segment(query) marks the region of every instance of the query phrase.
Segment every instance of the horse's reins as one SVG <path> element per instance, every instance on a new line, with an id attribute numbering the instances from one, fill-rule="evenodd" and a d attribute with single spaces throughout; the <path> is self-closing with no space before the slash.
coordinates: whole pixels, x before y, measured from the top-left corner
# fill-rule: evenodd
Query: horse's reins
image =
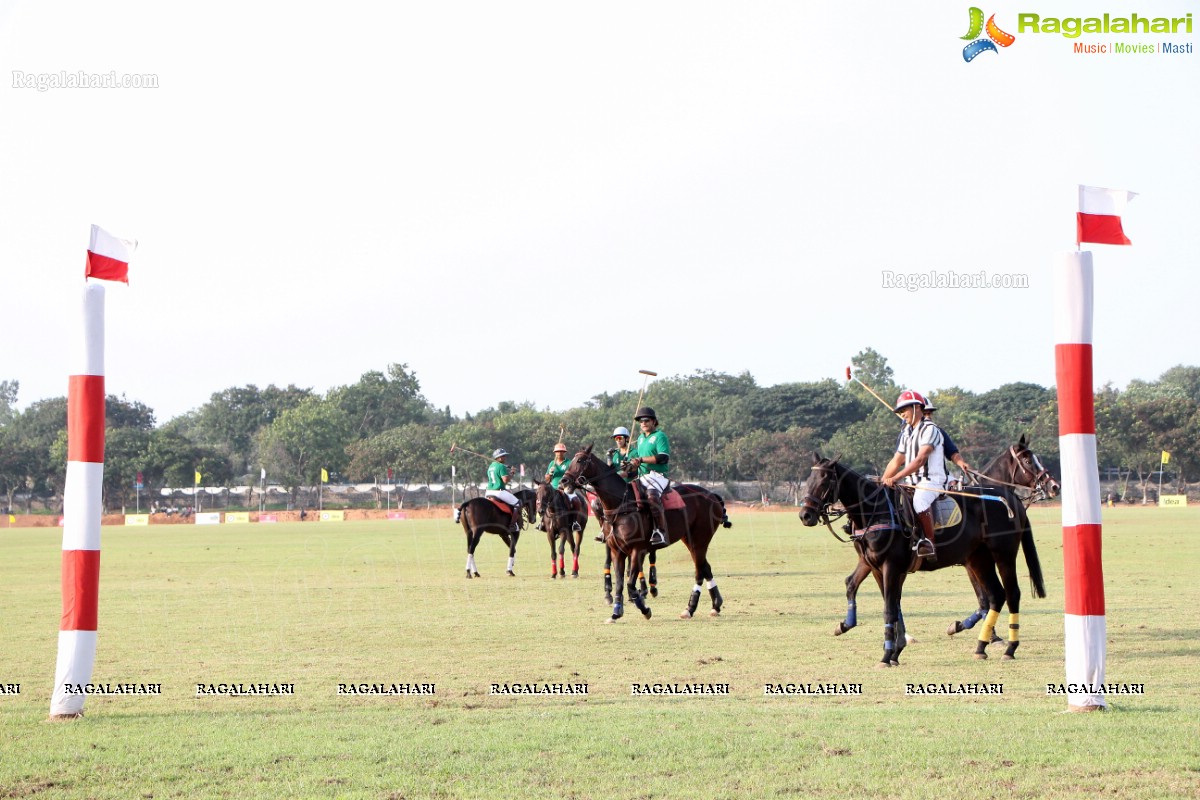
<path id="1" fill-rule="evenodd" d="M 966 471 L 975 477 L 996 484 L 1016 489 L 1025 489 L 1030 491 L 1030 497 L 1024 502 L 1027 506 L 1046 498 L 1046 494 L 1042 486 L 1045 478 L 1053 479 L 1048 470 L 1041 466 L 1040 462 L 1034 461 L 1041 470 L 1035 473 L 1027 467 L 1017 453 L 1014 445 L 1009 447 L 1013 460 L 1013 465 L 1011 479 L 1015 482 L 1018 470 L 1030 473 L 1034 478 L 1033 486 L 1005 481 L 974 470 Z M 1030 456 L 1036 457 L 1030 452 Z"/>

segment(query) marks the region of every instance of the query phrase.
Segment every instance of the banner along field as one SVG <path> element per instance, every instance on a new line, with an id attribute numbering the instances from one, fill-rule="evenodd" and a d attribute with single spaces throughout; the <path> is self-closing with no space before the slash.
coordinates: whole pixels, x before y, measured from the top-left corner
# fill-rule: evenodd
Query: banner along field
<path id="1" fill-rule="evenodd" d="M 586 530 L 579 579 L 551 580 L 546 536 L 527 527 L 517 549 L 516 578 L 504 576 L 507 551 L 497 535 L 486 534 L 475 555 L 482 579 L 464 579 L 465 536 L 449 519 L 202 527 L 175 526 L 104 529 L 96 684 L 161 684 L 161 695 L 89 695 L 83 720 L 47 723 L 60 608 L 60 530 L 48 528 L 0 530 L 0 615 L 0 797 L 202 797 L 529 798 L 788 797 L 1195 797 L 1200 791 L 1200 713 L 1193 695 L 1200 652 L 1200 509 L 1105 508 L 1104 526 L 1108 635 L 1107 683 L 1141 684 L 1145 694 L 1110 695 L 1108 713 L 1066 714 L 1066 697 L 1047 694 L 1047 685 L 1063 683 L 1062 556 L 1058 508 L 1033 507 L 1031 516 L 1049 598 L 1033 599 L 1022 558 L 1021 646 L 1014 661 L 1002 661 L 999 643 L 985 662 L 972 659 L 978 628 L 949 638 L 945 627 L 973 610 L 974 596 L 961 567 L 908 577 L 904 613 L 916 643 L 904 651 L 899 668 L 875 669 L 882 650 L 882 604 L 873 579 L 860 590 L 857 628 L 836 639 L 831 631 L 845 613 L 844 579 L 856 562 L 853 551 L 820 528 L 806 529 L 793 513 L 733 514 L 734 528 L 718 532 L 709 556 L 726 604 L 720 619 L 709 618 L 706 592 L 695 620 L 679 620 L 693 582 L 690 559 L 679 544 L 659 554 L 659 587 L 648 622 L 628 603 L 625 619 L 610 625 L 601 583 L 602 548 Z M 765 696 L 766 684 L 859 686 L 861 694 Z M 294 685 L 294 695 L 196 695 L 221 684 Z M 492 694 L 492 684 L 565 685 L 587 684 L 587 694 Z M 722 687 L 728 695 L 633 695 L 633 684 Z M 433 685 L 435 694 L 344 694 L 341 685 Z M 912 694 L 908 684 L 941 686 L 1002 685 L 1002 694 Z"/>

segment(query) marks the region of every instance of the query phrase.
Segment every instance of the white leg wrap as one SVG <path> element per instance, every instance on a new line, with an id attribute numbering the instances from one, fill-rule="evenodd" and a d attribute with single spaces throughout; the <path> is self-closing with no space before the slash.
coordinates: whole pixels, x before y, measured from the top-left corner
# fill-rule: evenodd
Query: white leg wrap
<path id="1" fill-rule="evenodd" d="M 711 579 L 707 581 L 708 588 L 711 589 L 709 590 L 715 589 L 717 585 L 715 579 Z"/>
<path id="2" fill-rule="evenodd" d="M 515 562 L 515 558 L 510 556 L 508 559 L 507 569 L 512 572 Z"/>
<path id="3" fill-rule="evenodd" d="M 698 593 L 702 591 L 702 586 L 699 584 L 695 584 L 693 592 Z"/>

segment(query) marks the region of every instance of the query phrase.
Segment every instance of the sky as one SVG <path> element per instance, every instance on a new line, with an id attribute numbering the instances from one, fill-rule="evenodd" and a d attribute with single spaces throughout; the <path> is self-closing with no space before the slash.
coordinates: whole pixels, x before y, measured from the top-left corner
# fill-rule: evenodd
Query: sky
<path id="1" fill-rule="evenodd" d="M 461 415 L 513 399 L 560 411 L 600 394 L 641 388 L 640 368 L 668 376 L 704 370 L 752 374 L 760 385 L 843 378 L 851 357 L 868 346 L 886 356 L 898 380 L 923 392 L 956 385 L 979 393 L 1013 381 L 1054 385 L 1052 266 L 1073 248 L 1079 183 L 1136 191 L 1123 222 L 1133 247 L 1096 246 L 1095 382 L 1151 381 L 1175 364 L 1200 364 L 1195 277 L 1200 193 L 1200 14 L 1191 33 L 1062 35 L 1019 31 L 1017 15 L 1185 17 L 1195 3 L 1028 2 L 1011 10 L 980 6 L 1015 42 L 964 62 L 970 5 L 806 2 L 505 2 L 285 3 L 0 2 L 0 379 L 20 381 L 19 406 L 65 394 L 90 224 L 139 242 L 127 286 L 109 283 L 106 294 L 107 391 L 150 405 L 161 423 L 204 404 L 212 394 L 232 386 L 297 384 L 323 392 L 393 363 L 407 363 L 431 402 Z M 981 273 L 1023 280 L 1025 288 L 907 289 L 884 286 L 890 275 Z M 26 76 L 79 73 L 151 76 L 158 88 L 34 88 Z M 1193 53 L 1075 54 L 1073 44 L 1162 44 L 1187 44 Z"/>

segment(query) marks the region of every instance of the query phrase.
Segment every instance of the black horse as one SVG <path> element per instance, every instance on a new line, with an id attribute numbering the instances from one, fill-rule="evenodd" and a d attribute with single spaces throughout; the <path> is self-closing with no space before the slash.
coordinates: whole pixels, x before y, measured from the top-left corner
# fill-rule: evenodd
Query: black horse
<path id="1" fill-rule="evenodd" d="M 648 569 L 636 574 L 640 592 L 644 597 L 648 592 L 651 597 L 658 597 L 656 558 L 658 548 L 651 547 L 647 552 Z M 603 575 L 605 600 L 610 606 L 613 602 L 613 584 L 612 580 L 613 558 L 613 550 L 606 545 L 605 550 L 605 561 Z M 597 541 L 607 542 L 612 527 L 604 521 L 602 506 L 597 516 L 602 531 Z M 623 567 L 630 576 L 634 574 L 630 568 L 628 556 L 621 556 L 625 563 Z M 647 583 L 647 573 L 650 577 Z"/>
<path id="2" fill-rule="evenodd" d="M 653 529 L 649 511 L 637 498 L 633 483 L 628 483 L 611 467 L 595 456 L 590 446 L 574 456 L 562 481 L 568 487 L 585 486 L 600 498 L 609 532 L 607 541 L 617 567 L 616 594 L 610 623 L 623 617 L 623 598 L 626 566 L 622 555 L 629 555 L 629 577 L 627 586 L 631 599 L 647 620 L 652 612 L 635 583 L 635 575 L 642 571 L 643 561 L 649 549 L 649 533 Z M 667 493 L 663 495 L 668 544 L 682 540 L 692 555 L 695 568 L 695 585 L 681 618 L 690 619 L 697 610 L 703 580 L 707 581 L 712 602 L 711 616 L 718 616 L 723 602 L 707 558 L 707 550 L 718 527 L 731 527 L 721 497 L 698 486 L 684 484 L 672 486 L 681 507 L 674 507 Z"/>
<path id="3" fill-rule="evenodd" d="M 583 499 L 577 496 L 571 496 L 555 488 L 548 482 L 542 482 L 535 479 L 536 491 L 536 506 L 549 542 L 552 567 L 551 578 L 566 577 L 565 562 L 565 549 L 569 543 L 573 556 L 572 577 L 578 578 L 580 549 L 584 531 L 588 521 L 588 515 Z M 557 544 L 557 561 L 556 556 L 556 540 Z"/>
<path id="4" fill-rule="evenodd" d="M 986 486 L 1006 486 L 1028 494 L 1026 502 L 1056 497 L 1060 489 L 1059 483 L 1042 465 L 1040 459 L 1029 449 L 1026 437 L 1022 435 L 1019 441 L 991 460 L 983 470 L 974 474 Z M 835 626 L 834 635 L 842 635 L 857 625 L 856 596 L 860 585 L 872 571 L 863 557 L 861 541 L 855 541 L 859 559 L 855 569 L 846 579 L 847 609 L 846 618 Z M 950 636 L 969 629 L 987 616 L 989 599 L 984 586 L 968 572 L 978 603 L 977 609 L 962 620 L 956 620 L 949 625 L 947 632 Z M 876 581 L 880 582 L 880 575 L 875 572 Z M 1001 641 L 993 634 L 993 641 Z"/>
<path id="5" fill-rule="evenodd" d="M 1016 570 L 1017 550 L 1024 548 L 1036 597 L 1045 597 L 1043 579 L 1027 518 L 1015 493 L 1007 487 L 988 488 L 966 487 L 958 501 L 963 517 L 956 525 L 943 529 L 937 540 L 938 556 L 935 564 L 915 556 L 911 497 L 904 496 L 905 486 L 889 489 L 832 460 L 824 459 L 814 452 L 812 469 L 801 504 L 800 519 L 809 528 L 828 518 L 829 506 L 840 502 L 849 519 L 862 556 L 871 571 L 878 572 L 884 603 L 884 650 L 880 666 L 895 666 L 906 644 L 901 602 L 904 581 L 910 571 L 936 569 L 962 564 L 984 588 L 988 596 L 989 611 L 977 645 L 976 658 L 984 658 L 1002 606 L 1007 602 L 1010 614 L 1010 640 L 1005 656 L 1012 657 L 1018 645 L 1020 591 Z"/>
<path id="6" fill-rule="evenodd" d="M 455 518 L 463 526 L 467 539 L 466 578 L 481 577 L 475 565 L 474 552 L 484 532 L 491 532 L 499 535 L 509 548 L 507 575 L 515 577 L 515 549 L 521 532 L 511 533 L 512 514 L 501 510 L 489 497 L 476 497 L 462 503 L 456 511 Z M 521 528 L 524 528 L 526 518 L 531 525 L 535 520 L 535 492 L 530 489 L 521 489 L 512 493 L 520 501 L 522 514 Z"/>

